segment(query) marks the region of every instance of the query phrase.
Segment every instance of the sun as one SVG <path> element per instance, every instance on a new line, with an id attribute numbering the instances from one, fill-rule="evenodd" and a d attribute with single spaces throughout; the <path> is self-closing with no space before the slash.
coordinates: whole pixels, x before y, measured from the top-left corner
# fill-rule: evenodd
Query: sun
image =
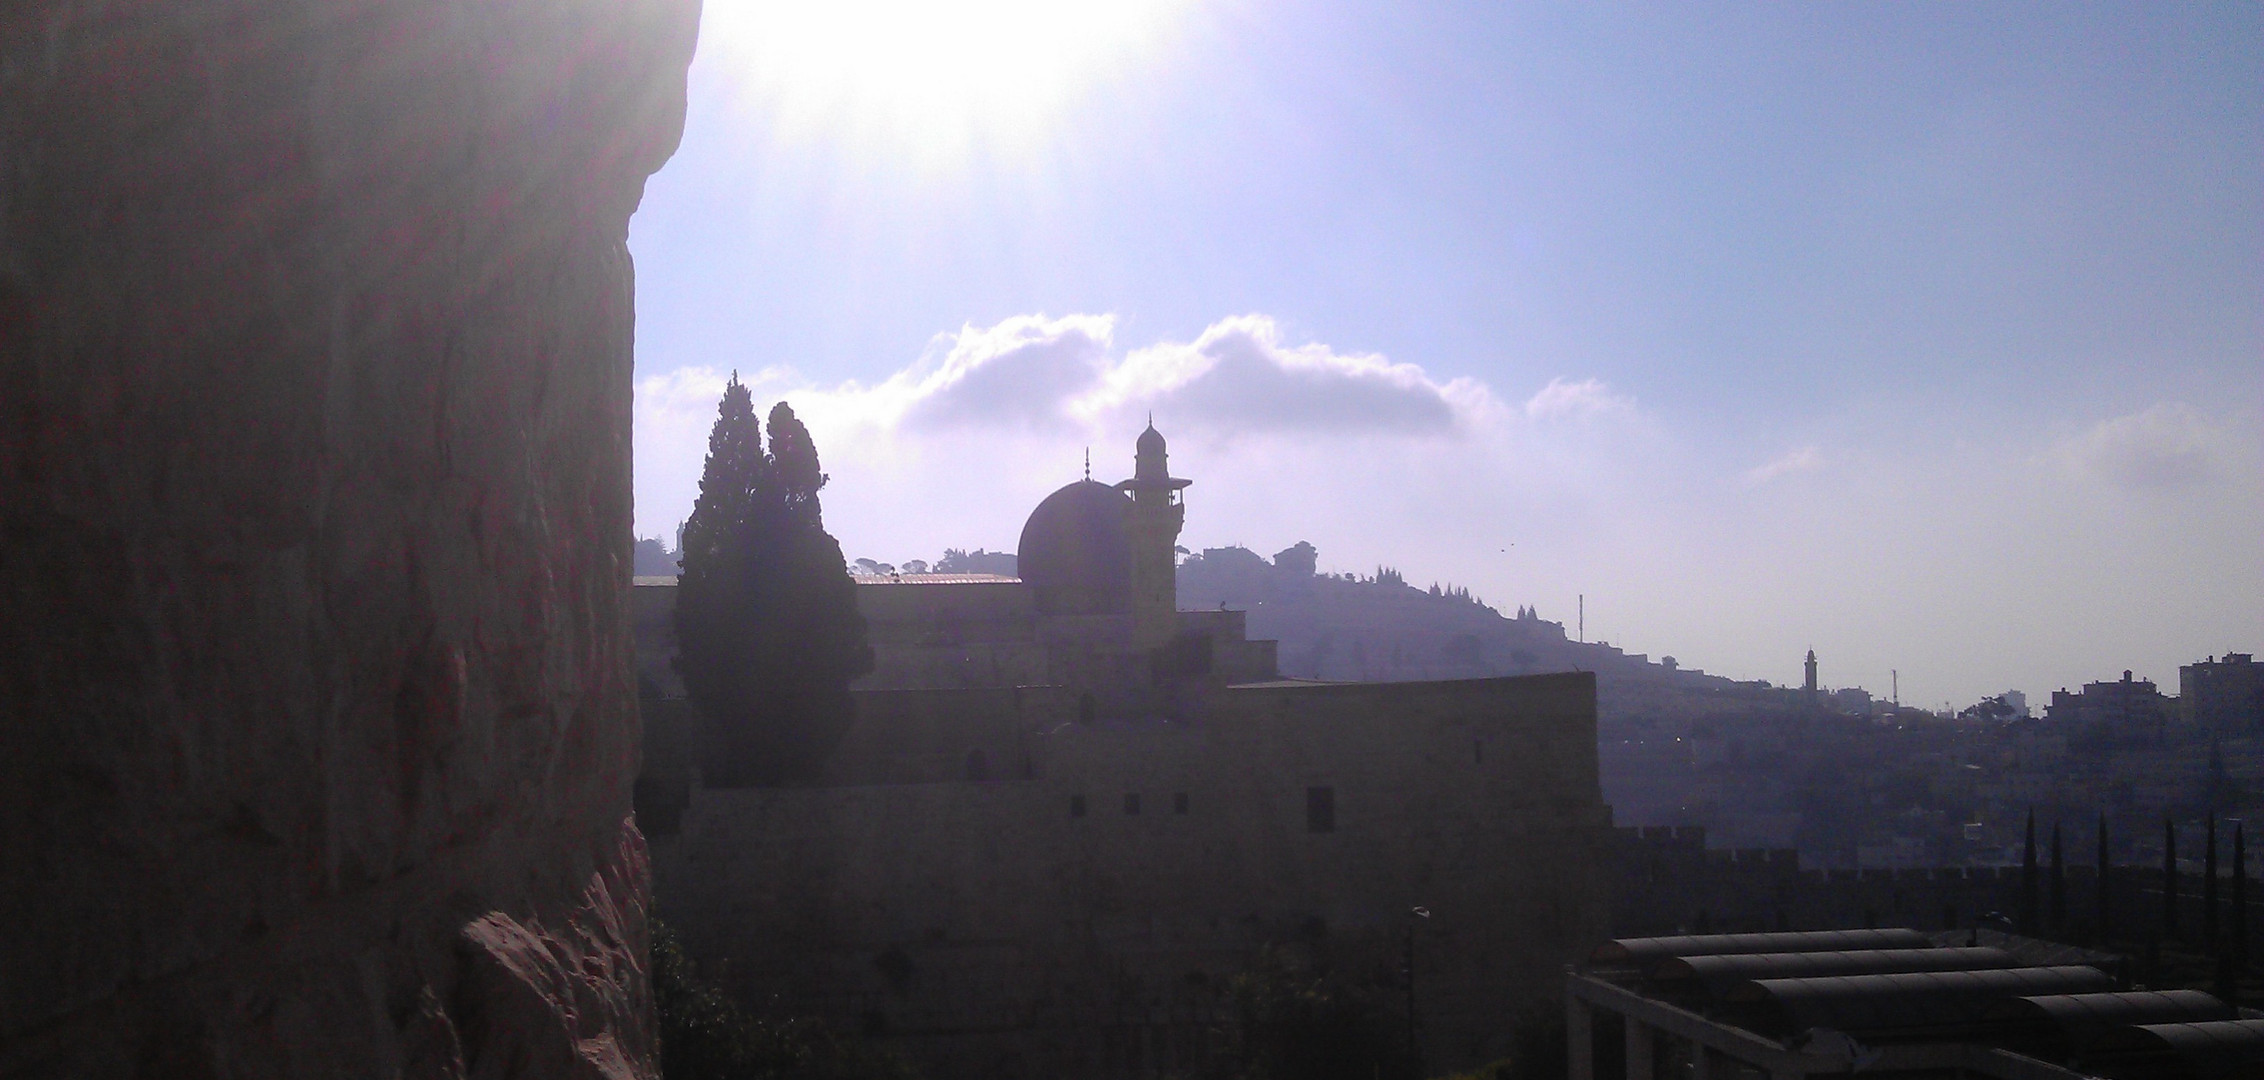
<path id="1" fill-rule="evenodd" d="M 756 0 L 708 0 L 703 18 L 703 48 L 712 48 L 754 104 L 768 112 L 783 135 L 852 139 L 935 156 L 1026 144 L 1040 136 L 1077 98 L 1147 54 L 1192 0 Z"/>

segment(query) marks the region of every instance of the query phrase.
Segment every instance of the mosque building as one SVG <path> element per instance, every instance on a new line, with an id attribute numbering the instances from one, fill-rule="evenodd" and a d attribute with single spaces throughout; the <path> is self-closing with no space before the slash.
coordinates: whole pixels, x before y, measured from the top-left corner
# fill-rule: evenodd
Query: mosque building
<path id="1" fill-rule="evenodd" d="M 1138 437 L 1132 478 L 1110 485 L 1084 477 L 1046 496 L 1026 519 L 1018 547 L 1019 576 L 902 574 L 857 579 L 877 668 L 854 687 L 859 717 L 818 784 L 798 788 L 704 789 L 686 749 L 689 709 L 669 667 L 674 579 L 638 578 L 636 624 L 648 730 L 638 816 L 651 842 L 658 913 L 743 1001 L 792 1003 L 791 1011 L 889 1040 L 934 1076 L 1147 1076 L 1200 1071 L 1233 1013 L 1231 981 L 1283 942 L 1323 951 L 1347 970 L 1398 970 L 1405 951 L 1416 963 L 1406 999 L 1418 1048 L 1432 1073 L 1501 1057 L 1516 1018 L 1557 998 L 1566 966 L 1604 937 L 1611 819 L 1598 785 L 1592 673 L 1431 682 L 1327 683 L 1279 678 L 1273 641 L 1248 641 L 1241 611 L 1176 611 L 1175 552 L 1191 481 L 1170 475 L 1165 438 L 1151 425 Z"/>
<path id="2" fill-rule="evenodd" d="M 859 576 L 859 602 L 876 655 L 876 670 L 856 684 L 862 691 L 1041 685 L 1073 688 L 1103 716 L 1174 715 L 1188 707 L 1180 700 L 1191 686 L 1253 683 L 1276 678 L 1274 643 L 1247 640 L 1242 612 L 1177 612 L 1174 553 L 1186 513 L 1182 493 L 1193 482 L 1169 475 L 1166 440 L 1151 424 L 1138 438 L 1134 477 L 1109 486 L 1086 477 L 1052 492 L 1032 511 L 1021 531 L 1017 557 L 1020 577 L 956 574 L 893 574 Z"/>

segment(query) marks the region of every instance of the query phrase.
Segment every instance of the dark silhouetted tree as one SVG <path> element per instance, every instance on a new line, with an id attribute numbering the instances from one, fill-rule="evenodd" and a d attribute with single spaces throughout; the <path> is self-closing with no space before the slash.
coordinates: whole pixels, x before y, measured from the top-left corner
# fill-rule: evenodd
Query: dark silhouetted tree
<path id="1" fill-rule="evenodd" d="M 2216 820 L 2212 815 L 2205 824 L 2205 847 L 2203 859 L 2203 920 L 2202 945 L 2204 949 L 2213 952 L 2219 947 L 2218 877 Z"/>
<path id="2" fill-rule="evenodd" d="M 2025 934 L 2038 933 L 2039 901 L 2038 864 L 2034 814 L 2032 808 L 2027 815 L 2021 872 L 2021 888 L 2018 913 L 2020 931 Z"/>
<path id="3" fill-rule="evenodd" d="M 2096 940 L 2103 943 L 2109 939 L 2113 931 L 2111 915 L 2111 890 L 2112 870 L 2110 859 L 2107 821 L 2103 811 L 2099 814 L 2096 849 L 2095 903 L 2096 909 Z"/>
<path id="4" fill-rule="evenodd" d="M 634 545 L 633 574 L 640 576 L 673 576 L 679 572 L 675 556 L 666 549 L 662 541 L 657 538 L 639 538 Z"/>
<path id="5" fill-rule="evenodd" d="M 807 776 L 832 751 L 855 717 L 849 686 L 852 680 L 873 670 L 875 657 L 867 641 L 866 622 L 858 610 L 855 583 L 849 578 L 840 545 L 824 528 L 818 492 L 830 479 L 821 471 L 814 441 L 788 405 L 781 401 L 770 413 L 770 444 L 784 511 L 782 529 L 769 551 L 775 571 L 764 575 L 780 589 L 771 612 L 781 635 L 770 658 L 769 684 L 780 692 L 780 728 L 791 735 L 785 758 L 785 779 Z"/>
<path id="6" fill-rule="evenodd" d="M 2066 878 L 2060 825 L 2056 821 L 2052 827 L 2050 838 L 2049 915 L 2051 932 L 2056 935 L 2064 934 L 2067 920 L 2066 891 Z"/>
<path id="7" fill-rule="evenodd" d="M 2179 921 L 2179 881 L 2176 848 L 2176 832 L 2173 820 L 2165 818 L 2164 827 L 2163 891 L 2164 903 L 2162 924 L 2163 934 L 2175 940 L 2181 936 Z"/>
<path id="8" fill-rule="evenodd" d="M 2248 929 L 2249 923 L 2244 823 L 2236 823 L 2233 841 L 2231 928 L 2231 942 L 2230 953 L 2234 970 L 2244 974 L 2250 966 Z"/>
<path id="9" fill-rule="evenodd" d="M 752 751 L 747 730 L 763 706 L 760 673 L 769 629 L 761 623 L 754 568 L 778 503 L 774 473 L 763 447 L 750 393 L 734 374 L 721 400 L 693 512 L 684 524 L 679 582 L 674 615 L 680 649 L 674 663 L 702 717 L 700 757 L 707 782 L 726 786 L 745 782 L 753 767 L 745 760 Z"/>
<path id="10" fill-rule="evenodd" d="M 853 715 L 848 681 L 871 669 L 872 655 L 838 543 L 824 532 L 817 494 L 826 481 L 807 431 L 783 403 L 772 411 L 771 450 L 764 451 L 749 392 L 733 375 L 720 404 L 698 498 L 685 527 L 675 619 L 679 644 L 677 668 L 702 716 L 700 759 L 709 786 L 730 787 L 789 783 L 810 778 L 839 740 Z"/>

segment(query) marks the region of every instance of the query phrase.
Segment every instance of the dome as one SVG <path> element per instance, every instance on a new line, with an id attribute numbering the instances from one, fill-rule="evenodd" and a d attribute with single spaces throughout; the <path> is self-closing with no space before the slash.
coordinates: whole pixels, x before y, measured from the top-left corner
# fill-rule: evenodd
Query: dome
<path id="1" fill-rule="evenodd" d="M 1150 424 L 1136 439 L 1135 469 L 1133 479 L 1117 485 L 1120 489 L 1130 491 L 1153 490 L 1175 491 L 1188 486 L 1188 482 L 1175 479 L 1169 476 L 1166 438 L 1155 428 L 1151 420 Z"/>
<path id="2" fill-rule="evenodd" d="M 1136 439 L 1136 458 L 1143 458 L 1151 456 L 1161 459 L 1166 455 L 1166 439 L 1151 423 Z"/>
<path id="3" fill-rule="evenodd" d="M 1046 614 L 1101 614 L 1129 612 L 1131 605 L 1131 550 L 1125 518 L 1130 499 L 1112 487 L 1089 480 L 1069 484 L 1051 494 L 1032 511 L 1021 534 L 1018 551 L 1018 575 L 1032 587 L 1039 612 Z"/>

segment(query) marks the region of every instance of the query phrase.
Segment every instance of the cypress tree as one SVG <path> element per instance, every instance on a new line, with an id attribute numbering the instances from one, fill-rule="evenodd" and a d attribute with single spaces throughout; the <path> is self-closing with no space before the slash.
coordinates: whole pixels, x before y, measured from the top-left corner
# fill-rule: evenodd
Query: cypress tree
<path id="1" fill-rule="evenodd" d="M 673 618 L 679 643 L 675 666 L 701 716 L 699 756 L 705 781 L 712 786 L 743 786 L 751 781 L 756 750 L 752 729 L 763 703 L 759 678 L 767 628 L 761 624 L 754 572 L 768 507 L 776 505 L 774 472 L 764 451 L 750 393 L 734 373 L 721 399 L 694 508 L 683 527 L 681 569 Z"/>
<path id="2" fill-rule="evenodd" d="M 2165 935 L 2174 939 L 2180 935 L 2178 901 L 2178 890 L 2179 884 L 2176 851 L 2176 834 L 2173 820 L 2165 816 L 2164 830 L 2163 895 L 2164 899 L 2163 928 Z"/>
<path id="3" fill-rule="evenodd" d="M 2236 972 L 2245 973 L 2249 966 L 2249 955 L 2247 895 L 2247 882 L 2245 859 L 2244 823 L 2236 824 L 2233 842 L 2233 859 L 2231 949 L 2232 962 Z"/>
<path id="4" fill-rule="evenodd" d="M 2203 883 L 2203 950 L 2213 953 L 2219 946 L 2219 929 L 2216 819 L 2212 815 L 2205 824 L 2204 878 Z"/>
<path id="5" fill-rule="evenodd" d="M 2217 996 L 2228 1004 L 2238 1006 L 2240 965 L 2236 959 L 2236 950 L 2228 942 L 2212 937 L 2211 944 L 2215 960 Z M 2237 899 L 2242 899 L 2245 891 L 2236 884 L 2234 894 Z M 2239 832 L 2236 824 L 2236 852 L 2239 844 Z M 2237 924 L 2243 913 L 2236 912 L 2234 916 Z M 2211 913 L 2215 915 L 2215 904 L 2212 896 Z M 2210 877 L 2213 887 L 2215 876 L 2213 868 Z M 2245 859 L 2236 856 L 2236 866 Z M 2212 887 L 2209 891 L 2213 894 L 2217 891 Z"/>
<path id="6" fill-rule="evenodd" d="M 810 433 L 786 403 L 780 401 L 769 414 L 770 454 L 777 479 L 781 509 L 780 530 L 769 552 L 777 594 L 774 619 L 782 632 L 771 658 L 770 680 L 782 696 L 778 722 L 790 735 L 780 775 L 782 779 L 803 779 L 814 773 L 848 729 L 855 716 L 850 681 L 873 670 L 874 657 L 840 543 L 824 529 L 818 491 L 827 483 Z"/>
<path id="7" fill-rule="evenodd" d="M 2103 944 L 2110 939 L 2112 931 L 2110 908 L 2111 869 L 2106 818 L 2102 810 L 2098 821 L 2096 859 L 2096 939 Z"/>
<path id="8" fill-rule="evenodd" d="M 786 783 L 811 777 L 845 732 L 854 711 L 847 683 L 872 668 L 872 655 L 838 543 L 824 532 L 817 494 L 826 481 L 808 432 L 783 403 L 771 413 L 771 450 L 765 453 L 750 393 L 734 373 L 721 402 L 697 501 L 685 527 L 675 618 L 678 640 L 677 668 L 702 716 L 700 759 L 708 786 L 733 787 Z"/>
<path id="9" fill-rule="evenodd" d="M 2036 934 L 2038 927 L 2038 869 L 2034 814 L 2032 808 L 2027 815 L 2023 852 L 2019 909 L 2019 925 L 2022 934 Z"/>
<path id="10" fill-rule="evenodd" d="M 2060 824 L 2055 822 L 2052 828 L 2050 840 L 2050 878 L 2049 882 L 2050 920 L 2050 931 L 2056 935 L 2064 933 L 2067 915 L 2066 904 L 2066 880 Z"/>

